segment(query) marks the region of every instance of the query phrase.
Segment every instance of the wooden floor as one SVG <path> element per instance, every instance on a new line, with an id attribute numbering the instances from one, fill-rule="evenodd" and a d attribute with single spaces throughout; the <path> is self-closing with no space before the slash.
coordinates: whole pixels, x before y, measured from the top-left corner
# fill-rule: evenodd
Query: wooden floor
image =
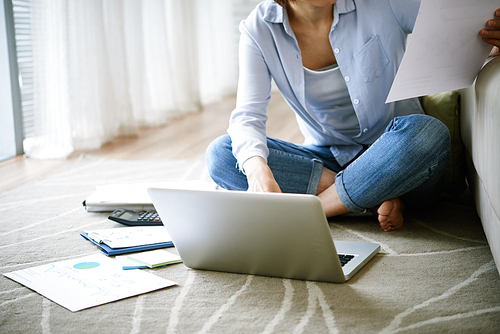
<path id="1" fill-rule="evenodd" d="M 54 172 L 73 164 L 82 153 L 108 158 L 127 159 L 203 159 L 206 147 L 215 138 L 225 133 L 228 125 L 229 116 L 235 105 L 235 97 L 228 97 L 221 101 L 207 106 L 199 113 L 187 115 L 170 121 L 168 125 L 156 128 L 140 128 L 137 136 L 116 138 L 111 142 L 104 145 L 98 150 L 72 152 L 71 156 L 64 160 L 39 160 L 27 158 L 20 156 L 0 163 L 0 194 Z M 273 94 L 268 111 L 269 119 L 267 125 L 267 135 L 296 143 L 300 143 L 304 140 L 298 128 L 293 112 L 279 94 Z"/>

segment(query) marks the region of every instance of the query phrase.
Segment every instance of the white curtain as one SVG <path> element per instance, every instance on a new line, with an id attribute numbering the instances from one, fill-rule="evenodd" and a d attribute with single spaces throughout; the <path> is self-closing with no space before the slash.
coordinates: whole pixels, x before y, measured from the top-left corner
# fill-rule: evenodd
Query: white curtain
<path id="1" fill-rule="evenodd" d="M 152 126 L 165 124 L 169 118 L 200 110 L 201 105 L 216 101 L 225 95 L 234 93 L 236 89 L 236 49 L 233 41 L 238 28 L 231 15 L 231 0 L 33 0 L 31 25 L 33 51 L 35 136 L 26 151 L 27 155 L 34 158 L 64 158 L 76 150 L 95 149 L 116 136 L 134 134 L 138 126 Z"/>

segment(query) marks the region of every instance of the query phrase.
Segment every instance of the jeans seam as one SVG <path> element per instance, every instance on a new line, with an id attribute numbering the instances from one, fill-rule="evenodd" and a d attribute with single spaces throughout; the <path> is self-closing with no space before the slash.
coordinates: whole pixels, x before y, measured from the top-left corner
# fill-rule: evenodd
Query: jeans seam
<path id="1" fill-rule="evenodd" d="M 435 169 L 442 163 L 443 163 L 447 155 L 448 159 L 449 159 L 450 152 L 446 152 L 441 154 L 436 158 L 435 163 L 432 164 L 428 169 L 429 172 L 427 176 L 428 176 L 429 179 L 435 172 Z"/>
<path id="2" fill-rule="evenodd" d="M 349 196 L 344 186 L 343 177 L 343 171 L 342 171 L 337 174 L 335 181 L 335 184 L 337 192 L 341 201 L 347 209 L 354 213 L 363 213 L 367 211 L 367 209 L 359 206 L 355 204 Z"/>
<path id="3" fill-rule="evenodd" d="M 304 161 L 308 161 L 315 160 L 322 163 L 319 159 L 305 157 L 300 155 L 295 154 L 274 149 L 269 149 L 269 150 L 274 152 L 283 156 L 287 156 L 295 158 L 298 158 Z"/>
<path id="4" fill-rule="evenodd" d="M 313 164 L 310 176 L 308 183 L 308 186 L 306 191 L 308 195 L 309 194 L 316 195 L 323 168 L 323 164 L 320 160 L 316 159 L 312 159 Z"/>

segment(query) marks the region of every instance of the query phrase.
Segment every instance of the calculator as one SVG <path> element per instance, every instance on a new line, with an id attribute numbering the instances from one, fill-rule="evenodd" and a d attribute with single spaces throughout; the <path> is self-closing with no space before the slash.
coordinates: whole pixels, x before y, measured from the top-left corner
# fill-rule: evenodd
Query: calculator
<path id="1" fill-rule="evenodd" d="M 139 212 L 126 209 L 120 208 L 111 213 L 108 217 L 109 219 L 122 224 L 130 226 L 164 226 L 157 212 L 143 211 Z"/>

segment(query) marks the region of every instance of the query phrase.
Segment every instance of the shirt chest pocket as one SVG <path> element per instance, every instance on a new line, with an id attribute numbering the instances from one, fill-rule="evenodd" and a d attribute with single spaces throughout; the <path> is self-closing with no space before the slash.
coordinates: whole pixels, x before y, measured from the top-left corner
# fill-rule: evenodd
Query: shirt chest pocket
<path id="1" fill-rule="evenodd" d="M 385 51 L 377 35 L 370 38 L 354 55 L 354 62 L 364 82 L 370 82 L 380 77 L 386 67 L 389 63 L 389 60 Z"/>

